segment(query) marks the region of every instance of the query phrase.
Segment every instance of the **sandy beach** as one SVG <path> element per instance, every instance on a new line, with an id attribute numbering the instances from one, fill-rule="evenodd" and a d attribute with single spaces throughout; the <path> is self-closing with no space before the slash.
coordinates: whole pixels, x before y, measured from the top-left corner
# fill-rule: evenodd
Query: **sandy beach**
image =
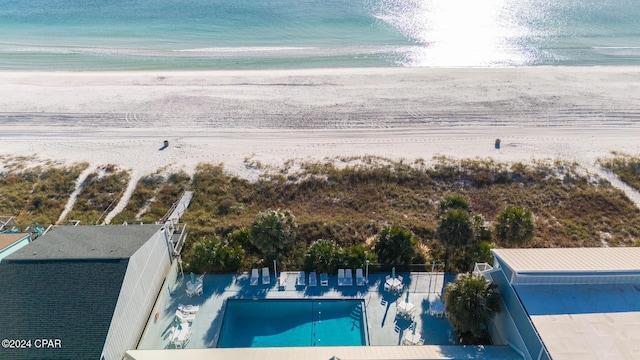
<path id="1" fill-rule="evenodd" d="M 151 173 L 161 168 L 181 168 L 190 173 L 199 162 L 224 163 L 229 172 L 251 178 L 255 171 L 245 163 L 249 159 L 276 166 L 289 159 L 322 159 L 343 156 L 375 155 L 384 157 L 429 160 L 438 154 L 457 158 L 490 157 L 498 161 L 520 161 L 561 158 L 577 162 L 590 169 L 596 159 L 615 151 L 639 154 L 640 147 L 640 67 L 537 67 L 530 68 L 436 69 L 432 68 L 328 69 L 276 71 L 112 72 L 0 72 L 0 154 L 23 155 L 63 161 L 87 161 L 93 164 L 115 164 L 131 170 L 134 176 Z M 495 138 L 501 138 L 501 150 L 494 149 Z M 160 150 L 164 139 L 169 141 L 169 148 Z"/>

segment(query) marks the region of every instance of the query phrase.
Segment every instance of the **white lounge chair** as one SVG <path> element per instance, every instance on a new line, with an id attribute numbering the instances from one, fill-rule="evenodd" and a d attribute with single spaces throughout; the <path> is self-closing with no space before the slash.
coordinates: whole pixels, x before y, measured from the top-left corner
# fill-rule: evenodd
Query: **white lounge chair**
<path id="1" fill-rule="evenodd" d="M 328 274 L 326 273 L 321 273 L 320 276 L 320 285 L 323 286 L 328 286 L 328 282 L 329 282 L 328 278 Z"/>
<path id="2" fill-rule="evenodd" d="M 344 286 L 352 286 L 353 284 L 353 282 L 352 269 L 349 268 L 345 270 Z"/>
<path id="3" fill-rule="evenodd" d="M 309 285 L 310 287 L 314 287 L 317 286 L 317 276 L 316 272 L 310 272 L 309 277 Z"/>
<path id="4" fill-rule="evenodd" d="M 338 269 L 337 282 L 339 287 L 340 286 L 344 286 L 345 284 L 345 269 Z"/>
<path id="5" fill-rule="evenodd" d="M 363 272 L 362 268 L 357 268 L 355 277 L 356 279 L 356 285 L 359 286 L 364 286 L 365 284 L 365 280 L 363 276 Z"/>
<path id="6" fill-rule="evenodd" d="M 298 276 L 296 280 L 296 286 L 305 286 L 306 284 L 306 275 L 304 271 L 299 271 L 298 274 Z"/>
<path id="7" fill-rule="evenodd" d="M 262 270 L 262 281 L 263 285 L 267 285 L 270 284 L 270 278 L 269 269 L 268 267 L 264 267 Z"/>
<path id="8" fill-rule="evenodd" d="M 259 271 L 257 268 L 253 268 L 250 280 L 250 285 L 253 286 L 257 286 L 259 282 Z"/>
<path id="9" fill-rule="evenodd" d="M 183 323 L 189 323 L 193 322 L 194 319 L 195 321 L 196 314 L 194 313 L 186 314 L 179 310 L 176 310 L 176 311 L 175 315 L 178 320 Z"/>
<path id="10" fill-rule="evenodd" d="M 284 290 L 286 287 L 287 277 L 287 273 L 285 272 L 281 272 L 280 275 L 278 284 L 280 290 Z"/>
<path id="11" fill-rule="evenodd" d="M 199 306 L 197 305 L 188 305 L 178 304 L 178 310 L 182 312 L 184 314 L 194 314 L 199 310 Z"/>

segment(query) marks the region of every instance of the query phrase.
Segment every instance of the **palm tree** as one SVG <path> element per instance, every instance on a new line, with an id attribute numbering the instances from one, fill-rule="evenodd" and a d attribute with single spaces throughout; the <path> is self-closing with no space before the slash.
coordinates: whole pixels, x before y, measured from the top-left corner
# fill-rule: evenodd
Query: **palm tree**
<path id="1" fill-rule="evenodd" d="M 445 270 L 448 270 L 449 260 L 454 248 L 460 248 L 465 247 L 472 242 L 474 234 L 469 213 L 465 210 L 461 209 L 449 209 L 442 215 L 437 231 L 438 237 L 446 249 L 445 260 Z"/>
<path id="2" fill-rule="evenodd" d="M 488 322 L 492 316 L 500 311 L 500 300 L 496 285 L 487 281 L 483 276 L 466 273 L 458 275 L 455 281 L 447 285 L 444 292 L 445 308 L 450 321 L 462 343 L 469 344 L 474 344 L 487 343 L 489 338 L 487 330 L 488 326 Z"/>
<path id="3" fill-rule="evenodd" d="M 496 236 L 499 241 L 514 245 L 521 245 L 533 239 L 534 233 L 534 224 L 531 211 L 525 209 L 520 207 L 513 207 L 509 206 L 498 215 L 495 227 L 496 229 Z"/>
<path id="4" fill-rule="evenodd" d="M 261 251 L 266 258 L 271 259 L 275 258 L 278 254 L 287 253 L 291 248 L 295 240 L 297 227 L 294 216 L 289 211 L 269 210 L 258 214 L 251 227 L 251 236 L 253 244 Z"/>
<path id="5" fill-rule="evenodd" d="M 418 241 L 417 237 L 409 230 L 400 226 L 394 225 L 392 226 L 383 228 L 378 235 L 374 249 L 380 263 L 388 265 L 410 264 L 417 254 L 416 248 Z"/>

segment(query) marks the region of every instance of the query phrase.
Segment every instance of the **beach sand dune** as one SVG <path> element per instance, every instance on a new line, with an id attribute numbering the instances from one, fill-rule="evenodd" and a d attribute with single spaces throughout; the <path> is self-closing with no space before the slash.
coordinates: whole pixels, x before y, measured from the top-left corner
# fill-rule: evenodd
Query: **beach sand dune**
<path id="1" fill-rule="evenodd" d="M 455 158 L 488 157 L 507 162 L 562 158 L 591 167 L 596 159 L 615 151 L 640 154 L 640 67 L 538 67 L 533 68 L 467 69 L 397 68 L 373 69 L 328 69 L 275 71 L 115 72 L 0 72 L 0 154 L 33 155 L 65 161 L 87 161 L 94 164 L 110 163 L 134 170 L 141 175 L 165 167 L 183 168 L 190 173 L 199 162 L 224 163 L 228 171 L 251 178 L 255 171 L 247 166 L 247 158 L 276 166 L 291 158 L 319 160 L 341 156 L 375 155 L 397 159 L 430 159 L 439 154 Z M 496 137 L 502 140 L 501 150 L 493 148 Z M 171 146 L 160 151 L 164 140 L 169 140 Z"/>

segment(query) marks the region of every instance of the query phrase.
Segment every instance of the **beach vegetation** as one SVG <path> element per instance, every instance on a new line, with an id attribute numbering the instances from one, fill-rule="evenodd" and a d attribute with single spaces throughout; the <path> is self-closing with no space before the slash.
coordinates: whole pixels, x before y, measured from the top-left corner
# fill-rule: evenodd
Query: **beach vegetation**
<path id="1" fill-rule="evenodd" d="M 449 269 L 449 259 L 454 249 L 466 248 L 471 244 L 474 238 L 473 229 L 471 219 L 469 212 L 461 208 L 453 208 L 445 211 L 440 217 L 440 221 L 437 230 L 437 236 L 446 250 L 445 257 L 445 269 Z"/>
<path id="2" fill-rule="evenodd" d="M 193 250 L 193 254 L 184 265 L 187 272 L 202 273 L 208 272 L 219 273 L 232 273 L 238 271 L 243 264 L 245 257 L 245 251 L 240 245 L 232 245 L 228 242 L 223 241 L 214 236 L 194 244 Z"/>
<path id="3" fill-rule="evenodd" d="M 381 265 L 390 267 L 394 265 L 411 264 L 417 255 L 418 238 L 409 230 L 401 226 L 395 225 L 390 226 L 386 226 L 377 234 L 374 250 Z"/>
<path id="4" fill-rule="evenodd" d="M 139 222 L 153 222 L 161 220 L 171 209 L 171 205 L 179 200 L 183 192 L 191 188 L 191 178 L 187 173 L 183 171 L 172 173 L 164 173 L 158 170 L 158 172 L 144 176 L 139 179 L 133 192 L 125 208 L 111 220 L 112 224 L 130 223 Z"/>
<path id="5" fill-rule="evenodd" d="M 260 250 L 266 259 L 276 259 L 279 253 L 286 253 L 291 250 L 296 239 L 296 230 L 297 226 L 294 215 L 288 211 L 272 210 L 268 210 L 258 214 L 251 226 L 251 238 L 255 247 Z"/>
<path id="6" fill-rule="evenodd" d="M 65 219 L 72 220 L 77 220 L 86 225 L 97 224 L 101 224 L 108 213 L 118 202 L 127 186 L 130 178 L 129 173 L 125 170 L 120 169 L 113 165 L 106 165 L 97 168 L 93 173 L 89 174 L 81 186 L 81 189 L 72 209 Z"/>
<path id="7" fill-rule="evenodd" d="M 334 273 L 340 265 L 342 258 L 342 249 L 332 240 L 319 239 L 315 241 L 309 246 L 305 256 L 304 268 L 308 271 L 316 271 L 320 273 Z"/>
<path id="8" fill-rule="evenodd" d="M 332 239 L 342 250 L 358 244 L 373 254 L 377 235 L 383 228 L 392 224 L 404 227 L 415 235 L 418 241 L 417 256 L 412 263 L 404 264 L 414 270 L 431 269 L 430 262 L 445 263 L 448 251 L 437 234 L 441 219 L 441 206 L 447 197 L 460 195 L 467 201 L 472 237 L 467 246 L 450 248 L 448 271 L 460 272 L 471 271 L 474 262 L 492 262 L 489 250 L 499 245 L 494 230 L 498 215 L 508 206 L 525 208 L 534 214 L 535 234 L 526 246 L 542 247 L 612 246 L 633 245 L 640 230 L 640 210 L 619 190 L 580 169 L 576 164 L 558 161 L 505 164 L 489 160 L 434 158 L 431 164 L 402 162 L 372 156 L 359 158 L 340 158 L 317 162 L 287 162 L 286 170 L 274 168 L 253 181 L 227 174 L 222 165 L 200 164 L 193 175 L 194 200 L 181 220 L 189 224 L 190 234 L 183 253 L 185 259 L 189 258 L 192 244 L 214 234 L 224 239 L 227 235 L 243 229 L 250 229 L 256 215 L 269 209 L 285 208 L 296 215 L 296 240 L 289 250 L 278 253 L 279 268 L 304 268 L 307 249 L 316 239 Z M 252 243 L 244 243 L 248 265 L 264 262 L 264 253 Z M 371 261 L 372 270 L 381 267 Z"/>
<path id="9" fill-rule="evenodd" d="M 477 345 L 484 344 L 490 344 L 490 337 L 488 333 L 489 320 L 497 313 L 501 312 L 500 299 L 496 285 L 488 281 L 483 276 L 467 273 L 457 274 L 456 279 L 445 287 L 444 295 L 445 309 L 448 315 L 449 320 L 457 335 L 460 343 Z"/>
<path id="10" fill-rule="evenodd" d="M 632 156 L 632 155 L 614 152 L 613 157 L 599 160 L 600 165 L 616 174 L 619 178 L 630 186 L 639 191 L 640 191 L 640 156 Z"/>
<path id="11" fill-rule="evenodd" d="M 523 246 L 533 239 L 534 235 L 534 223 L 532 214 L 529 210 L 519 207 L 509 206 L 499 214 L 496 220 L 495 229 L 496 239 L 499 244 L 510 246 Z"/>
<path id="12" fill-rule="evenodd" d="M 75 188 L 77 179 L 82 171 L 88 167 L 88 163 L 79 163 L 68 165 L 58 164 L 40 160 L 32 157 L 10 157 L 6 156 L 0 158 L 0 195 L 0 215 L 9 216 L 14 216 L 16 224 L 32 224 L 36 221 L 40 224 L 53 224 L 58 220 Z"/>
<path id="13" fill-rule="evenodd" d="M 191 177 L 181 172 L 170 174 L 164 169 L 139 179 L 126 210 L 111 221 L 116 224 L 133 219 L 156 221 L 166 214 L 185 189 L 193 190 L 194 196 L 189 207 L 180 220 L 189 225 L 189 234 L 181 255 L 187 264 L 194 255 L 194 245 L 215 237 L 232 247 L 239 246 L 245 251 L 241 269 L 264 265 L 269 255 L 252 240 L 251 229 L 258 215 L 272 209 L 288 209 L 295 217 L 295 240 L 277 252 L 279 269 L 300 269 L 305 267 L 305 257 L 311 244 L 318 239 L 331 239 L 342 252 L 341 266 L 359 266 L 366 252 L 373 269 L 380 269 L 384 260 L 374 260 L 376 239 L 381 230 L 393 224 L 406 229 L 416 236 L 416 255 L 410 263 L 392 265 L 414 270 L 430 269 L 432 261 L 442 265 L 448 257 L 448 271 L 463 272 L 471 270 L 475 261 L 490 261 L 490 248 L 507 245 L 499 240 L 495 231 L 499 215 L 508 206 L 526 209 L 533 214 L 534 234 L 522 247 L 630 246 L 636 244 L 640 235 L 640 211 L 627 196 L 604 179 L 586 171 L 575 164 L 556 160 L 509 164 L 479 159 L 456 160 L 442 157 L 412 162 L 391 160 L 374 156 L 364 156 L 311 161 L 290 160 L 281 168 L 263 165 L 251 172 L 257 179 L 251 180 L 228 174 L 222 164 L 199 164 Z M 0 157 L 0 212 L 9 215 L 18 215 L 22 223 L 52 223 L 58 219 L 75 187 L 80 174 L 89 165 L 29 164 L 33 159 L 15 160 Z M 112 166 L 98 168 L 82 185 L 76 205 L 66 219 L 80 219 L 82 224 L 94 224 L 109 212 L 104 209 L 115 206 L 127 185 L 128 174 Z M 472 237 L 467 246 L 450 248 L 449 254 L 438 233 L 446 209 L 459 207 L 468 211 Z"/>

